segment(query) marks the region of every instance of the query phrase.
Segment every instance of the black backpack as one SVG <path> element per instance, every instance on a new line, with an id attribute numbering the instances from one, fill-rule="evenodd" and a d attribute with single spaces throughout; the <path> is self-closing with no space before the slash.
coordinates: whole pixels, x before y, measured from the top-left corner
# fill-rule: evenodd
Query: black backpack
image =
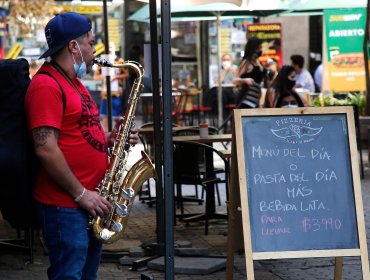
<path id="1" fill-rule="evenodd" d="M 17 228 L 27 228 L 35 224 L 35 218 L 32 197 L 32 190 L 36 171 L 38 164 L 33 149 L 32 143 L 27 131 L 27 125 L 24 104 L 24 98 L 30 82 L 28 61 L 24 59 L 19 59 L 15 60 L 0 60 L 0 176 L 1 180 L 0 193 L 0 208 L 3 218 L 9 222 L 12 227 Z"/>
<path id="2" fill-rule="evenodd" d="M 4 219 L 8 221 L 11 226 L 18 229 L 25 229 L 37 225 L 32 196 L 32 192 L 39 163 L 35 155 L 32 141 L 27 129 L 27 123 L 24 105 L 24 101 L 27 89 L 30 83 L 29 70 L 29 65 L 27 59 L 0 59 L 0 181 L 0 210 Z M 65 108 L 65 95 L 59 83 L 58 84 L 62 93 L 64 110 Z M 50 74 L 45 72 L 40 72 L 37 74 Z"/>

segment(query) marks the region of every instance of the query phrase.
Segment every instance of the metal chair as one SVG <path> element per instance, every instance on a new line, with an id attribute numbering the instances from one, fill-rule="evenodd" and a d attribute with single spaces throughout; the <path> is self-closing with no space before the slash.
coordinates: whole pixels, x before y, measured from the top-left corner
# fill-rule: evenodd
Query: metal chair
<path id="1" fill-rule="evenodd" d="M 213 164 L 214 157 L 219 157 L 223 161 L 225 173 L 225 183 L 227 198 L 228 194 L 229 163 L 222 154 L 211 146 L 195 142 L 181 141 L 173 141 L 173 172 L 174 184 L 176 187 L 176 195 L 175 199 L 178 203 L 181 213 L 182 214 L 176 216 L 187 222 L 201 220 L 205 220 L 205 234 L 208 234 L 208 220 L 214 218 L 222 217 L 215 214 L 215 198 L 213 190 L 215 184 L 220 183 L 221 179 L 217 177 Z M 199 202 L 199 199 L 186 197 L 182 195 L 182 185 L 192 185 L 194 184 L 201 185 L 208 193 L 210 190 L 213 195 L 206 195 L 206 203 L 205 212 L 201 214 L 198 213 L 184 214 L 184 207 L 183 203 L 186 201 L 194 201 Z M 213 163 L 210 165 L 210 161 Z M 225 215 L 222 216 L 224 219 Z"/>
<path id="2" fill-rule="evenodd" d="M 198 135 L 200 134 L 200 130 L 199 126 L 196 126 L 192 127 L 188 127 L 183 129 L 179 129 L 179 130 L 173 132 L 173 136 L 181 136 Z M 209 129 L 209 133 L 210 135 L 214 134 L 218 134 L 218 130 L 216 127 L 210 126 Z M 195 197 L 199 199 L 198 185 L 201 185 L 199 184 L 195 184 Z M 220 206 L 221 204 L 219 190 L 217 185 L 216 189 L 218 198 L 218 202 Z M 222 169 L 219 169 L 215 172 L 220 173 L 222 173 L 226 171 Z M 203 199 L 204 195 L 204 188 L 202 188 L 202 195 L 201 199 Z M 204 171 L 204 169 L 206 168 L 202 167 Z"/>
<path id="3" fill-rule="evenodd" d="M 154 123 L 152 122 L 148 122 L 143 124 L 139 127 L 139 139 L 143 145 L 144 150 L 147 154 L 151 160 L 153 163 L 154 161 L 155 154 L 154 143 L 154 137 L 153 133 L 140 133 L 140 129 L 154 127 Z M 148 205 L 151 206 L 154 202 L 155 204 L 155 198 L 151 196 L 149 180 L 148 182 L 147 180 L 147 184 L 143 186 L 139 194 L 139 198 L 141 201 L 148 200 Z M 177 124 L 173 123 L 173 127 L 179 126 Z"/>

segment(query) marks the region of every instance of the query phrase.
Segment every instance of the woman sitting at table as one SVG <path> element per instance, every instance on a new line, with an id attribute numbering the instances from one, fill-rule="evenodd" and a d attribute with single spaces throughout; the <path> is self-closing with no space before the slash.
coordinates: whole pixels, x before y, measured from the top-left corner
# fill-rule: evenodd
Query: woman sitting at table
<path id="1" fill-rule="evenodd" d="M 295 91 L 288 91 L 279 96 L 276 103 L 276 108 L 293 108 L 304 107 L 304 105 L 301 98 L 300 97 Z"/>
<path id="2" fill-rule="evenodd" d="M 235 99 L 236 97 L 234 93 L 232 86 L 231 88 L 232 83 L 236 70 L 236 68 L 233 63 L 233 57 L 227 53 L 222 56 L 221 63 L 221 81 L 222 85 L 230 85 L 225 87 L 223 87 L 222 90 L 223 104 L 228 104 L 235 103 Z M 215 79 L 214 82 L 215 86 L 211 88 L 205 96 L 203 102 L 204 106 L 212 108 L 212 113 L 217 113 L 217 101 L 218 83 L 218 79 Z"/>
<path id="3" fill-rule="evenodd" d="M 222 69 L 221 74 L 221 83 L 224 84 L 231 84 L 234 77 L 236 71 L 236 67 L 233 64 L 233 59 L 231 55 L 227 53 L 223 55 L 221 59 L 221 65 Z M 215 80 L 215 84 L 218 84 L 218 79 L 216 82 Z"/>

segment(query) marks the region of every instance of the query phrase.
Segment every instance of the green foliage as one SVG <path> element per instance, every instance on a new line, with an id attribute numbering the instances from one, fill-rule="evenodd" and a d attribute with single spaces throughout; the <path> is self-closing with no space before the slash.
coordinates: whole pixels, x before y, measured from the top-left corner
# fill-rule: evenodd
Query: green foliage
<path id="1" fill-rule="evenodd" d="M 346 99 L 347 101 L 348 99 L 349 104 L 356 105 L 359 111 L 360 116 L 365 114 L 365 112 L 366 98 L 364 94 L 358 93 L 354 93 L 356 94 L 349 93 Z"/>
<path id="2" fill-rule="evenodd" d="M 349 105 L 353 105 L 357 106 L 360 115 L 364 115 L 365 111 L 365 106 L 366 98 L 364 94 L 360 93 L 348 93 L 345 99 L 338 99 L 330 95 L 325 95 L 321 93 L 312 101 L 312 106 L 319 107 L 324 106 Z"/>

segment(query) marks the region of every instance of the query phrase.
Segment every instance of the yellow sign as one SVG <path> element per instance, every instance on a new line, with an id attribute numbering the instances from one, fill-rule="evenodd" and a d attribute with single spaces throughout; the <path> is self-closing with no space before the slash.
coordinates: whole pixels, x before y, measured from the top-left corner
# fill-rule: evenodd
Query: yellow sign
<path id="1" fill-rule="evenodd" d="M 101 6 L 75 6 L 74 8 L 74 12 L 82 14 L 101 14 L 103 13 L 102 8 Z"/>
<path id="2" fill-rule="evenodd" d="M 365 80 L 365 72 L 363 54 L 361 53 L 349 53 L 345 54 L 340 54 L 333 57 L 332 61 L 328 62 L 328 66 L 330 82 L 330 86 L 333 91 L 345 91 L 364 90 L 366 81 Z"/>
<path id="3" fill-rule="evenodd" d="M 13 45 L 6 55 L 5 59 L 16 59 L 22 50 L 24 48 L 19 44 L 17 43 Z"/>
<path id="4" fill-rule="evenodd" d="M 62 7 L 63 8 L 63 12 L 74 12 L 82 14 L 101 14 L 103 13 L 102 6 L 91 6 L 73 5 L 64 5 L 62 6 L 58 6 L 58 8 Z"/>
<path id="5" fill-rule="evenodd" d="M 119 24 L 119 19 L 108 19 L 108 24 L 109 40 L 110 42 L 114 42 L 116 50 L 119 50 L 120 48 L 120 43 Z"/>
<path id="6" fill-rule="evenodd" d="M 105 45 L 103 43 L 99 43 L 95 45 L 95 47 L 96 51 L 94 55 L 97 56 L 98 56 L 104 52 L 105 50 Z"/>

